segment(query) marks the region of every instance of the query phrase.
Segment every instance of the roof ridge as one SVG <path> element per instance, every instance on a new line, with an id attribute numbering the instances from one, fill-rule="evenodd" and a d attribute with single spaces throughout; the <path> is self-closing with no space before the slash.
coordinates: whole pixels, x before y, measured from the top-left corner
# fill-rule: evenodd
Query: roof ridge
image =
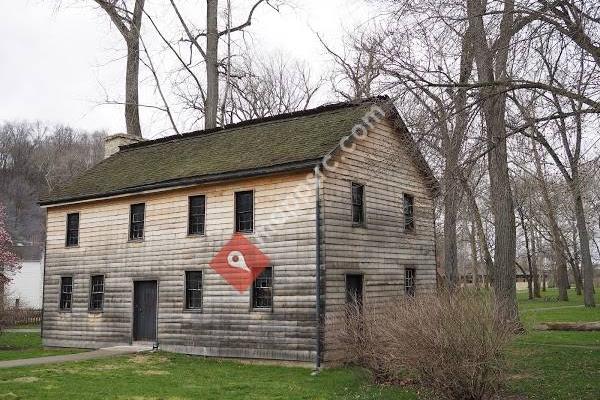
<path id="1" fill-rule="evenodd" d="M 193 131 L 181 134 L 177 134 L 155 139 L 138 142 L 123 146 L 120 146 L 120 151 L 125 150 L 130 150 L 153 145 L 182 139 L 193 138 L 219 133 L 224 133 L 229 130 L 249 126 L 254 126 L 263 123 L 267 123 L 276 122 L 298 117 L 315 115 L 320 113 L 358 106 L 377 101 L 385 101 L 390 99 L 387 95 L 377 96 L 362 99 L 321 105 L 310 109 L 302 110 L 279 114 L 271 116 L 252 119 L 226 125 L 222 127 Z"/>

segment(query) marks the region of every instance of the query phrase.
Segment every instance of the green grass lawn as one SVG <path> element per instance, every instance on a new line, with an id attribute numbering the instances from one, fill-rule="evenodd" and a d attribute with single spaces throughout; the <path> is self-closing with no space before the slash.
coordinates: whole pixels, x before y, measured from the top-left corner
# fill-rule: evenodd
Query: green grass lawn
<path id="1" fill-rule="evenodd" d="M 150 354 L 82 362 L 0 370 L 0 399 L 64 399 L 68 398 L 157 400 L 208 399 L 390 399 L 403 400 L 424 398 L 413 390 L 372 385 L 367 375 L 359 369 L 343 368 L 327 369 L 317 376 L 311 376 L 309 369 L 303 368 L 242 364 L 160 352 Z M 543 332 L 530 330 L 534 324 L 549 321 L 600 321 L 600 307 L 591 310 L 579 306 L 582 300 L 570 292 L 570 302 L 553 301 L 557 294 L 550 290 L 544 294 L 548 299 L 527 300 L 527 293 L 519 293 L 519 306 L 527 333 L 519 336 L 508 352 L 510 371 L 509 392 L 529 399 L 560 400 L 585 399 L 600 399 L 600 332 Z M 8 333 L 0 337 L 0 360 L 54 354 L 76 350 L 43 350 L 37 334 L 19 333 Z"/>
<path id="2" fill-rule="evenodd" d="M 557 293 L 554 289 L 542 293 L 543 299 L 528 300 L 526 291 L 518 293 L 522 321 L 527 329 L 527 333 L 519 336 L 508 352 L 512 370 L 511 390 L 517 393 L 524 393 L 531 399 L 592 399 L 596 400 L 600 398 L 600 332 L 580 332 L 536 331 L 531 329 L 535 324 L 552 321 L 569 322 L 579 322 L 600 321 L 600 295 L 596 294 L 598 307 L 594 308 L 584 308 L 581 296 L 576 296 L 574 290 L 569 292 L 569 302 L 556 302 Z"/>
<path id="3" fill-rule="evenodd" d="M 72 349 L 43 349 L 42 342 L 39 333 L 25 332 L 3 332 L 0 336 L 0 361 L 12 360 L 15 359 L 39 357 L 74 353 L 83 351 L 84 350 Z"/>
<path id="4" fill-rule="evenodd" d="M 406 390 L 370 385 L 363 372 L 356 369 L 329 369 L 317 376 L 311 376 L 310 369 L 294 367 L 281 367 L 258 365 L 249 365 L 233 362 L 210 360 L 196 357 L 158 352 L 151 354 L 65 364 L 0 370 L 0 398 L 39 399 L 75 399 L 84 398 L 88 400 L 101 399 L 170 399 L 174 400 L 189 399 L 213 399 L 218 400 L 261 399 L 395 399 L 402 400 L 417 399 L 415 394 Z"/>
<path id="5" fill-rule="evenodd" d="M 522 321 L 529 327 L 541 322 L 557 321 L 568 322 L 600 321 L 600 289 L 596 295 L 597 308 L 585 308 L 583 305 L 583 300 L 582 296 L 577 296 L 574 290 L 569 290 L 569 302 L 557 301 L 557 292 L 554 288 L 542 293 L 542 299 L 527 300 L 527 292 L 518 292 L 519 305 Z"/>

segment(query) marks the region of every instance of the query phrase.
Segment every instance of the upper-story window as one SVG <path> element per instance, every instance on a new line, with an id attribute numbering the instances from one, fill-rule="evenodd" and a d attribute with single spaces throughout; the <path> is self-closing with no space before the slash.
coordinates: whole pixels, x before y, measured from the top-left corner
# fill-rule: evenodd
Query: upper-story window
<path id="1" fill-rule="evenodd" d="M 245 191 L 241 192 L 235 192 L 235 228 L 236 232 L 252 232 L 254 227 L 253 218 L 254 217 L 253 212 L 253 191 Z"/>
<path id="2" fill-rule="evenodd" d="M 364 198 L 364 185 L 356 183 L 352 183 L 352 220 L 354 225 L 360 226 L 364 225 L 365 221 Z"/>
<path id="3" fill-rule="evenodd" d="M 139 240 L 143 239 L 144 235 L 145 203 L 141 203 L 139 204 L 134 204 L 130 206 L 130 217 L 129 240 Z"/>
<path id="4" fill-rule="evenodd" d="M 205 203 L 206 203 L 204 195 L 199 195 L 197 196 L 193 196 L 189 198 L 189 209 L 188 232 L 189 235 L 203 235 L 205 231 Z"/>
<path id="5" fill-rule="evenodd" d="M 67 215 L 66 238 L 66 247 L 74 246 L 78 246 L 79 242 L 79 213 L 69 213 Z"/>
<path id="6" fill-rule="evenodd" d="M 414 210 L 414 196 L 407 194 L 403 194 L 403 202 L 404 224 L 404 230 L 410 232 L 415 231 Z"/>

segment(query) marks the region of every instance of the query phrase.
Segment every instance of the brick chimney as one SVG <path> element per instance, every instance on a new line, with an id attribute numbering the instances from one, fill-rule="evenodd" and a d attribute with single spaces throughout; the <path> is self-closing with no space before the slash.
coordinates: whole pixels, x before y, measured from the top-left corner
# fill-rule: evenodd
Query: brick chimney
<path id="1" fill-rule="evenodd" d="M 144 139 L 140 137 L 123 133 L 118 133 L 109 136 L 105 138 L 104 145 L 104 157 L 105 159 L 111 156 L 119 151 L 119 147 L 143 141 Z"/>

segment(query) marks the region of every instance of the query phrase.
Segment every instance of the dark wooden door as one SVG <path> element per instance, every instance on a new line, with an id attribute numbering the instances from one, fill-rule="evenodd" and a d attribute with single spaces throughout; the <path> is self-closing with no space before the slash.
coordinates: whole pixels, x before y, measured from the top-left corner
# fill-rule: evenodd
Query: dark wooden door
<path id="1" fill-rule="evenodd" d="M 356 302 L 360 305 L 362 305 L 363 285 L 363 276 L 358 274 L 346 274 L 346 303 Z"/>
<path id="2" fill-rule="evenodd" d="M 157 312 L 157 281 L 139 281 L 134 283 L 134 316 L 133 337 L 135 341 L 156 341 Z"/>

